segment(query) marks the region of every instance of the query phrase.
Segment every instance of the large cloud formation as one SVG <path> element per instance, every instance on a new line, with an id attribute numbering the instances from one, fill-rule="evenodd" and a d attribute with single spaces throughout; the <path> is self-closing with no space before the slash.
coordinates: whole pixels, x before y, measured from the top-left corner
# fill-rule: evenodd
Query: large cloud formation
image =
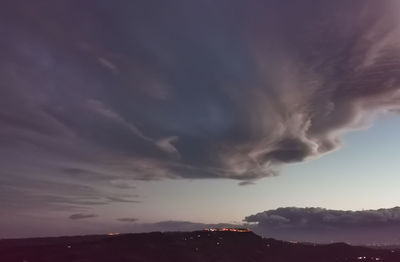
<path id="1" fill-rule="evenodd" d="M 320 208 L 302 208 L 289 207 L 266 211 L 253 215 L 247 216 L 244 221 L 250 223 L 252 228 L 257 232 L 266 236 L 288 239 L 307 241 L 319 242 L 346 241 L 359 244 L 386 243 L 399 243 L 400 241 L 400 207 L 388 209 L 354 211 L 332 210 Z"/>
<path id="2" fill-rule="evenodd" d="M 180 1 L 134 1 L 6 0 L 0 11 L 1 54 L 0 69 L 0 179 L 8 182 L 0 185 L 12 195 L 19 195 L 21 181 L 28 177 L 38 186 L 42 180 L 68 188 L 78 181 L 82 185 L 93 187 L 90 196 L 78 189 L 71 189 L 71 194 L 62 194 L 64 202 L 76 202 L 68 196 L 82 197 L 93 202 L 108 202 L 125 197 L 133 201 L 134 195 L 119 195 L 109 198 L 109 189 L 122 189 L 116 185 L 133 184 L 136 179 L 146 180 L 172 178 L 227 178 L 248 181 L 277 174 L 281 165 L 315 158 L 340 147 L 340 135 L 345 131 L 361 127 L 375 114 L 400 108 L 400 31 L 399 2 L 395 0 L 313 1 L 309 0 L 294 2 L 272 0 Z M 61 197 L 57 191 L 46 196 L 37 188 L 32 187 L 24 193 L 35 199 Z"/>

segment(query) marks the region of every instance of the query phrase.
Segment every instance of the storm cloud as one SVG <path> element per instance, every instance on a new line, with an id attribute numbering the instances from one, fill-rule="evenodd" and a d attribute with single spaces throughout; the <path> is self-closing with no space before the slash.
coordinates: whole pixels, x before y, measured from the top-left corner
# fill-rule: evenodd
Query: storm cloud
<path id="1" fill-rule="evenodd" d="M 367 125 L 375 116 L 400 109 L 400 3 L 395 0 L 314 1 L 308 0 L 295 2 L 254 0 L 206 1 L 129 1 L 9 0 L 0 11 L 0 52 L 2 58 L 0 64 L 0 176 L 11 180 L 28 177 L 36 181 L 55 181 L 73 186 L 78 182 L 94 189 L 96 198 L 120 202 L 132 202 L 121 196 L 109 196 L 108 190 L 134 190 L 134 181 L 175 178 L 225 178 L 241 180 L 243 185 L 257 179 L 279 174 L 280 165 L 310 160 L 340 148 L 342 133 Z M 7 191 L 12 197 L 16 188 L 10 186 Z M 61 198 L 69 194 L 57 193 Z"/>
<path id="2" fill-rule="evenodd" d="M 296 240 L 321 242 L 344 241 L 360 244 L 385 243 L 400 243 L 400 237 L 399 231 L 400 227 L 400 207 L 385 209 L 354 211 L 334 210 L 319 208 L 302 208 L 288 207 L 265 211 L 254 215 L 247 216 L 244 221 L 251 224 L 252 229 L 265 236 Z"/>

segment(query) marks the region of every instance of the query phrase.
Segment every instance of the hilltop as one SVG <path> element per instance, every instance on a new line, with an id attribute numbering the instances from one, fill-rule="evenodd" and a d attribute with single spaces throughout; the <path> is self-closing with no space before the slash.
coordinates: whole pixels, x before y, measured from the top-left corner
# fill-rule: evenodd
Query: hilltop
<path id="1" fill-rule="evenodd" d="M 0 240 L 0 261 L 15 262 L 48 262 L 52 261 L 63 262 L 111 262 L 126 262 L 130 261 L 141 262 L 177 262 L 181 261 L 200 262 L 255 262 L 259 261 L 278 262 L 292 261 L 297 262 L 332 262 L 373 261 L 396 262 L 400 261 L 400 250 L 386 250 L 352 246 L 342 243 L 322 245 L 303 243 L 296 243 L 263 238 L 251 232 L 213 231 L 196 231 L 194 232 L 171 232 L 163 233 L 159 232 L 135 234 L 83 236 L 48 238 Z"/>

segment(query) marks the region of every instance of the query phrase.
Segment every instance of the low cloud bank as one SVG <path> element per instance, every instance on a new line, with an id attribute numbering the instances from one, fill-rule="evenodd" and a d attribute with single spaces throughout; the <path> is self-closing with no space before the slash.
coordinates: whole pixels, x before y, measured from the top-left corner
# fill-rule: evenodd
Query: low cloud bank
<path id="1" fill-rule="evenodd" d="M 334 210 L 319 208 L 305 208 L 287 207 L 262 212 L 248 216 L 243 220 L 247 223 L 250 223 L 253 230 L 265 236 L 291 240 L 319 242 L 328 242 L 337 241 L 357 243 L 400 243 L 400 207 L 385 209 L 354 211 Z"/>

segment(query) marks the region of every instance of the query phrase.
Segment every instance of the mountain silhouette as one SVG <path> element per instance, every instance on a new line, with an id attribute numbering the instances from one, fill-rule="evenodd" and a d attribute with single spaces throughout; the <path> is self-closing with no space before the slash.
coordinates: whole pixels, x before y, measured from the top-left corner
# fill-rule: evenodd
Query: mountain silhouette
<path id="1" fill-rule="evenodd" d="M 196 231 L 194 232 L 158 232 L 135 234 L 118 234 L 87 236 L 57 237 L 53 238 L 15 239 L 0 240 L 0 261 L 9 262 L 105 262 L 181 262 L 255 262 L 262 261 L 275 262 L 360 262 L 373 261 L 400 262 L 400 250 L 380 249 L 349 245 L 344 243 L 324 244 L 301 243 L 282 241 L 269 238 L 263 238 L 251 232 L 209 231 Z"/>

